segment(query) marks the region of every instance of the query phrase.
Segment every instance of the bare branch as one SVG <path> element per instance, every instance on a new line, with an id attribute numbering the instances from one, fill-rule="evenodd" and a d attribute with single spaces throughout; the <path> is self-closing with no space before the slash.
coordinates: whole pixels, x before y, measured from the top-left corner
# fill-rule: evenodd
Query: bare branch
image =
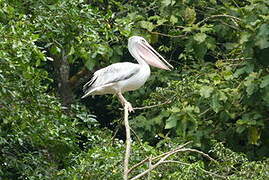
<path id="1" fill-rule="evenodd" d="M 161 157 L 161 159 L 157 162 L 156 163 L 151 165 L 151 168 L 148 169 L 132 178 L 131 180 L 134 180 L 139 178 L 147 174 L 154 169 L 160 165 L 165 163 L 167 158 L 174 154 L 178 152 L 187 152 L 187 151 L 191 152 L 195 152 L 200 154 L 206 157 L 212 161 L 217 162 L 217 161 L 212 158 L 207 154 L 195 149 L 187 148 L 182 148 L 186 145 L 191 142 L 187 142 L 189 143 L 186 143 L 173 150 L 170 151 L 162 154 L 161 155 L 151 159 L 153 160 L 154 160 Z M 150 160 L 148 157 L 147 160 L 143 160 L 143 162 L 149 161 Z M 131 169 L 133 170 L 133 168 L 132 168 L 128 171 L 130 172 Z M 141 165 L 142 163 L 140 162 L 139 164 Z M 138 166 L 136 165 L 135 165 L 136 167 Z M 172 161 L 167 161 L 170 162 Z"/>
<path id="2" fill-rule="evenodd" d="M 223 14 L 219 14 L 221 15 L 213 15 L 208 17 L 197 23 L 198 26 L 203 23 L 204 23 L 210 19 L 214 18 L 221 17 L 231 18 L 236 25 L 238 25 L 235 21 L 235 20 L 240 21 L 241 21 L 241 19 L 231 15 Z"/>
<path id="3" fill-rule="evenodd" d="M 179 161 L 173 160 L 167 160 L 162 162 L 164 163 L 162 164 L 167 163 L 176 163 L 184 165 L 189 165 L 187 166 L 191 165 L 191 164 Z"/>
<path id="4" fill-rule="evenodd" d="M 162 103 L 154 105 L 139 107 L 135 107 L 132 109 L 136 110 L 140 110 L 153 108 L 161 106 L 172 103 L 172 100 L 170 99 Z M 120 108 L 118 109 L 122 110 L 124 109 Z"/>
<path id="5" fill-rule="evenodd" d="M 172 102 L 170 99 L 160 104 L 152 105 L 150 106 L 138 107 L 132 108 L 135 110 L 139 110 L 148 109 L 161 106 L 172 103 Z"/>
<path id="6" fill-rule="evenodd" d="M 129 173 L 135 169 L 136 168 L 140 166 L 146 162 L 150 161 L 149 160 L 149 157 L 145 159 L 136 164 L 130 168 L 128 173 Z"/>
<path id="7" fill-rule="evenodd" d="M 128 107 L 126 103 L 124 106 L 124 121 L 126 132 L 126 148 L 125 152 L 124 167 L 124 171 L 123 176 L 124 180 L 128 180 L 128 173 L 129 173 L 128 171 L 129 161 L 131 149 L 131 141 L 130 128 L 128 120 Z"/>
<path id="8" fill-rule="evenodd" d="M 160 155 L 153 158 L 153 160 L 156 160 L 166 155 L 174 152 L 180 149 L 181 149 L 191 143 L 192 143 L 192 141 L 188 141 L 190 142 L 185 143 L 170 151 L 164 153 Z"/>
<path id="9" fill-rule="evenodd" d="M 188 148 L 185 148 L 181 149 L 181 151 L 185 151 L 194 152 L 198 153 L 206 157 L 210 160 L 216 163 L 219 163 L 214 159 L 212 158 L 207 154 L 201 151 L 194 149 Z"/>
<path id="10" fill-rule="evenodd" d="M 130 127 L 130 129 L 135 136 L 138 141 L 142 147 L 142 143 L 141 140 L 134 130 Z"/>
<path id="11" fill-rule="evenodd" d="M 186 143 L 182 145 L 181 145 L 178 147 L 168 152 L 166 152 L 158 156 L 151 158 L 152 161 L 159 159 L 166 155 L 171 153 L 188 145 L 189 144 L 193 142 L 191 141 L 190 141 Z M 136 168 L 140 166 L 146 162 L 150 161 L 149 160 L 149 156 L 148 158 L 146 158 L 133 166 L 129 169 L 129 173 L 135 169 Z"/>

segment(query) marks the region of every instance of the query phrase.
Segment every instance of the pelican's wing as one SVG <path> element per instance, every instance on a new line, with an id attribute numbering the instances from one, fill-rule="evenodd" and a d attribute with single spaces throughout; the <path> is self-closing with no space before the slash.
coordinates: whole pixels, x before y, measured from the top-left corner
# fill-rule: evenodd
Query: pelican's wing
<path id="1" fill-rule="evenodd" d="M 99 70 L 95 72 L 91 80 L 88 82 L 83 86 L 83 90 L 85 94 L 82 98 L 83 98 L 89 95 L 92 89 L 93 89 L 97 87 L 101 87 L 109 84 L 127 79 L 138 73 L 139 69 L 139 64 L 129 63 L 130 62 L 125 62 L 123 63 L 116 63 Z"/>

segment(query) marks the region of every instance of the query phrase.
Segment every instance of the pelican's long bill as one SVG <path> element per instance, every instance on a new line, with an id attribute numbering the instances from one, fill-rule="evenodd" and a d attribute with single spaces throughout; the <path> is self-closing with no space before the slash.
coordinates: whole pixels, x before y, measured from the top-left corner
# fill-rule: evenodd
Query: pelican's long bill
<path id="1" fill-rule="evenodd" d="M 143 59 L 150 65 L 161 69 L 170 70 L 174 67 L 166 61 L 146 40 L 142 39 L 141 40 L 141 41 L 136 43 L 137 49 L 137 51 L 140 57 Z"/>

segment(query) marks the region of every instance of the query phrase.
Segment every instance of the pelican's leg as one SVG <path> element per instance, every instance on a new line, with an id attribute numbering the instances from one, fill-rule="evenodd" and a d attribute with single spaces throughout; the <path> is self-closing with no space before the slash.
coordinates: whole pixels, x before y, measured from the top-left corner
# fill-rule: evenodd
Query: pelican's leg
<path id="1" fill-rule="evenodd" d="M 134 112 L 134 110 L 131 104 L 131 103 L 128 102 L 123 96 L 121 92 L 120 92 L 118 93 L 117 94 L 117 95 L 123 107 L 127 106 L 129 112 Z"/>

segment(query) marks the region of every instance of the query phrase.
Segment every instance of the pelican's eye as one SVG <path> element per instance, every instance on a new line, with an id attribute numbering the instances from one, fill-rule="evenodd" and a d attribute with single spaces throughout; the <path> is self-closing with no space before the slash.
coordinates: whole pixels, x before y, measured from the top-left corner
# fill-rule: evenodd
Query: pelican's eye
<path id="1" fill-rule="evenodd" d="M 142 39 L 140 40 L 144 43 L 146 43 L 146 40 Z"/>

